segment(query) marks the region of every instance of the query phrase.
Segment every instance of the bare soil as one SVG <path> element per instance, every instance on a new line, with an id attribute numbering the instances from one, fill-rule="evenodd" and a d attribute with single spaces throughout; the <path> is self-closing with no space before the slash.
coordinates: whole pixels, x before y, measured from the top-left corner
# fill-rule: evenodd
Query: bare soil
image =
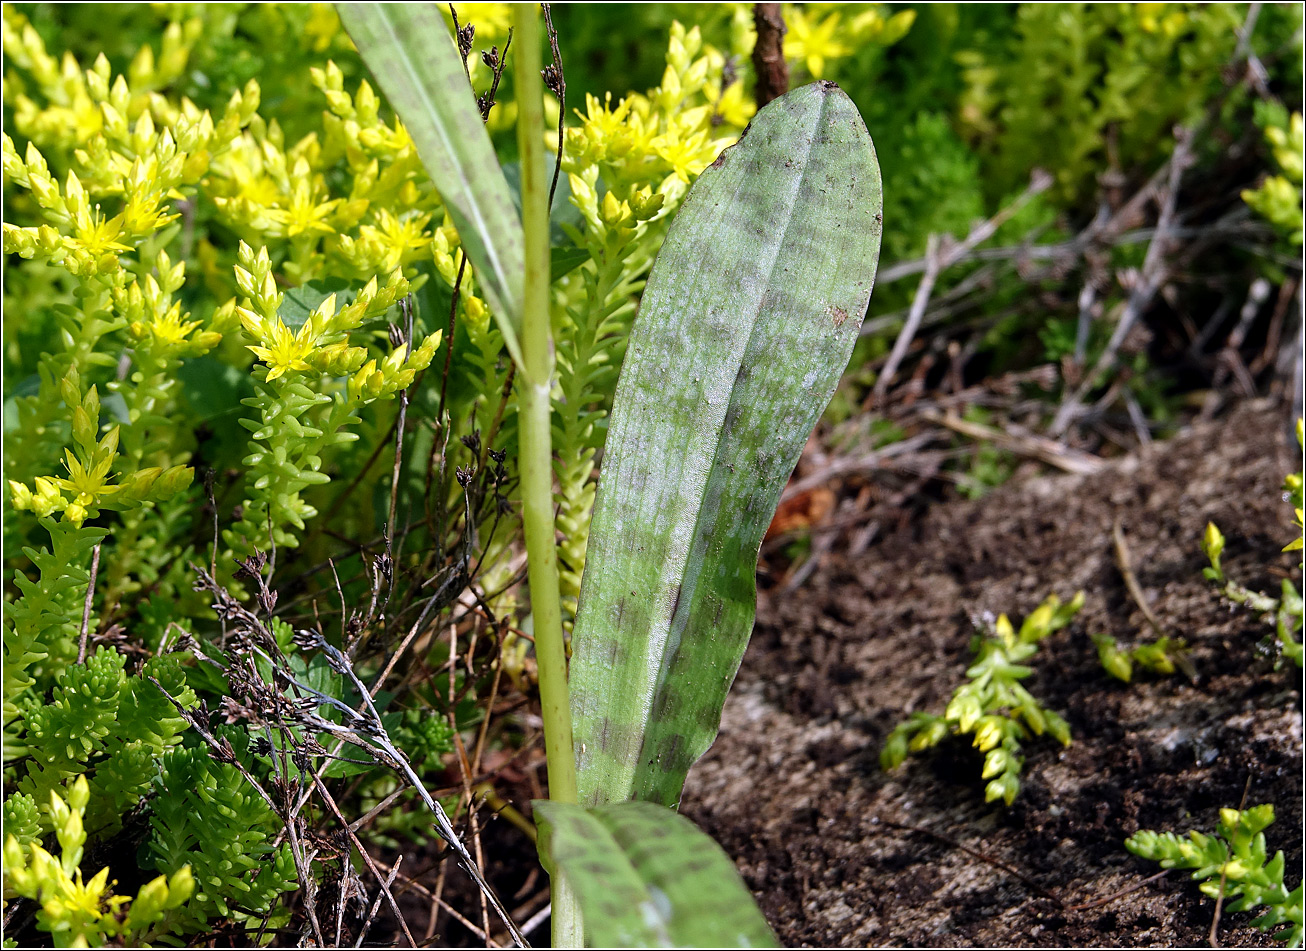
<path id="1" fill-rule="evenodd" d="M 756 631 L 725 711 L 720 739 L 691 775 L 681 808 L 730 852 L 786 946 L 1186 946 L 1207 944 L 1215 906 L 1178 870 L 1120 897 L 1104 900 L 1159 871 L 1126 851 L 1122 842 L 1138 829 L 1214 831 L 1220 807 L 1272 802 L 1279 820 L 1266 831 L 1270 849 L 1286 851 L 1291 885 L 1302 869 L 1302 677 L 1260 645 L 1270 629 L 1261 619 L 1222 602 L 1203 578 L 1200 539 L 1208 519 L 1226 533 L 1226 573 L 1255 589 L 1276 593 L 1282 578 L 1299 576 L 1299 558 L 1279 551 L 1291 535 L 1281 478 L 1300 461 L 1288 448 L 1282 411 L 1253 403 L 1088 476 L 1051 476 L 1005 486 L 978 501 L 941 504 L 853 558 L 836 556 L 795 594 L 762 598 Z M 891 775 L 881 771 L 877 754 L 891 729 L 914 710 L 941 711 L 968 665 L 973 618 L 985 611 L 1022 618 L 1052 592 L 1066 599 L 1082 588 L 1088 601 L 1076 621 L 1044 642 L 1026 686 L 1072 725 L 1073 743 L 1068 749 L 1045 737 L 1029 742 L 1021 792 L 1012 807 L 984 803 L 979 754 L 961 742 L 910 759 Z M 1153 637 L 1121 578 L 1112 544 L 1112 524 L 1120 517 L 1139 582 L 1163 628 L 1187 640 L 1198 680 L 1140 674 L 1128 685 L 1105 676 L 1088 634 L 1103 631 L 1128 644 Z M 1226 946 L 1269 946 L 1270 938 L 1247 926 L 1252 914 L 1222 914 L 1218 939 Z"/>

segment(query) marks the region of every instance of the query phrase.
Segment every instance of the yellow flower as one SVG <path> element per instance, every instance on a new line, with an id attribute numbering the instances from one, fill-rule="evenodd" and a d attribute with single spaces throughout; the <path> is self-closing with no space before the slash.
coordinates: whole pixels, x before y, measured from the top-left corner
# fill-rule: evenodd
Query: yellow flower
<path id="1" fill-rule="evenodd" d="M 164 315 L 155 318 L 147 324 L 134 323 L 131 327 L 133 334 L 142 337 L 147 333 L 164 346 L 176 346 L 185 343 L 190 332 L 200 325 L 198 321 L 183 321 L 179 303 L 174 303 Z"/>
<path id="2" fill-rule="evenodd" d="M 841 16 L 835 11 L 818 23 L 815 15 L 809 16 L 801 7 L 789 7 L 786 11 L 788 31 L 784 39 L 783 51 L 786 59 L 804 60 L 808 73 L 817 80 L 822 77 L 827 59 L 841 58 L 850 54 L 851 50 L 835 35 L 841 32 Z"/>
<path id="3" fill-rule="evenodd" d="M 239 314 L 248 333 L 261 340 L 263 345 L 248 345 L 248 349 L 269 366 L 266 380 L 271 381 L 291 371 L 307 371 L 312 369 L 306 359 L 313 350 L 315 345 L 310 324 L 306 323 L 296 335 L 278 317 L 270 321 L 262 321 L 256 315 L 244 308 L 239 308 Z"/>
<path id="4" fill-rule="evenodd" d="M 78 214 L 72 237 L 75 247 L 95 256 L 117 251 L 128 251 L 131 247 L 118 240 L 122 235 L 123 218 L 121 214 L 107 221 L 97 205 L 95 209 Z"/>
<path id="5" fill-rule="evenodd" d="M 424 229 L 431 218 L 430 214 L 402 218 L 383 208 L 378 211 L 376 225 L 365 225 L 360 230 L 360 240 L 376 240 L 384 250 L 384 256 L 375 268 L 379 271 L 391 271 L 411 261 L 415 255 L 411 253 L 425 248 L 432 238 Z"/>
<path id="6" fill-rule="evenodd" d="M 319 203 L 312 193 L 308 182 L 301 179 L 296 182 L 290 204 L 288 208 L 271 210 L 268 215 L 280 225 L 281 235 L 292 238 L 301 235 L 328 235 L 334 233 L 334 228 L 326 221 L 343 199 L 334 199 Z"/>
<path id="7" fill-rule="evenodd" d="M 323 3 L 313 3 L 311 14 L 304 27 L 304 33 L 314 52 L 321 53 L 327 50 L 341 30 L 340 21 L 331 4 Z"/>
<path id="8" fill-rule="evenodd" d="M 719 92 L 710 84 L 708 88 L 709 95 L 713 100 L 714 121 L 741 129 L 750 122 L 756 111 L 755 101 L 745 94 L 743 83 L 738 81 L 730 84 L 723 92 Z"/>
<path id="9" fill-rule="evenodd" d="M 714 142 L 709 139 L 706 131 L 699 131 L 686 138 L 682 138 L 679 130 L 674 130 L 654 140 L 652 146 L 656 153 L 668 163 L 674 176 L 686 184 L 703 171 L 717 156 L 720 150 Z"/>
<path id="10" fill-rule="evenodd" d="M 86 467 L 76 456 L 71 449 L 65 449 L 65 464 L 69 472 L 69 478 L 57 478 L 53 480 L 58 487 L 72 495 L 76 503 L 83 506 L 92 504 L 98 499 L 115 492 L 117 487 L 108 485 L 107 480 L 114 457 L 112 453 L 106 453 Z"/>

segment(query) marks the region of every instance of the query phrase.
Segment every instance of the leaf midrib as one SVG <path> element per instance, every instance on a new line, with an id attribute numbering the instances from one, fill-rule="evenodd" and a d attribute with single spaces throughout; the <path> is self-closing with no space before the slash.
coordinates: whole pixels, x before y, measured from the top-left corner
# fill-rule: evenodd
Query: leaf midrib
<path id="1" fill-rule="evenodd" d="M 738 384 L 732 388 L 717 434 L 711 462 L 699 493 L 692 532 L 684 563 L 678 572 L 682 578 L 679 598 L 661 641 L 660 658 L 651 698 L 660 694 L 669 676 L 670 660 L 678 651 L 688 624 L 693 595 L 702 572 L 701 558 L 697 571 L 692 568 L 696 551 L 700 549 L 700 528 L 704 514 L 704 501 L 718 471 L 722 448 L 726 438 L 726 420 L 736 403 L 740 389 Z M 756 300 L 748 337 L 742 349 L 740 365 L 745 361 L 756 335 L 776 264 L 784 249 L 797 201 L 809 171 L 808 160 L 815 145 L 815 133 L 824 119 L 830 100 L 829 93 L 822 89 L 820 106 L 808 137 L 800 171 L 785 207 L 789 211 L 767 268 L 765 281 L 759 283 L 763 290 Z M 652 712 L 657 702 L 651 702 L 643 711 L 642 745 L 648 738 L 648 725 L 653 719 Z M 638 774 L 644 762 L 642 755 L 635 769 Z"/>

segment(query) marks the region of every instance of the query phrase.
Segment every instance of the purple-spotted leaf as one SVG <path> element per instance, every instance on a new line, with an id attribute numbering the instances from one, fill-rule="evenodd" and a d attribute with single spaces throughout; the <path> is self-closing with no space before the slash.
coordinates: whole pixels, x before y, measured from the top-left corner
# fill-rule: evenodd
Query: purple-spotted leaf
<path id="1" fill-rule="evenodd" d="M 570 680 L 581 803 L 591 805 L 633 799 L 677 805 L 688 769 L 715 739 L 726 694 L 735 675 L 755 618 L 755 567 L 761 539 L 803 445 L 848 363 L 873 286 L 881 234 L 881 181 L 872 141 L 854 105 L 835 84 L 820 82 L 794 91 L 761 109 L 745 134 L 698 178 L 671 228 L 645 288 L 616 391 L 574 631 Z"/>
<path id="2" fill-rule="evenodd" d="M 645 802 L 618 803 L 591 809 L 555 801 L 534 801 L 541 859 L 552 877 L 564 876 L 579 905 L 587 947 L 778 947 L 778 942 L 730 859 L 718 845 L 689 820 L 664 807 Z"/>

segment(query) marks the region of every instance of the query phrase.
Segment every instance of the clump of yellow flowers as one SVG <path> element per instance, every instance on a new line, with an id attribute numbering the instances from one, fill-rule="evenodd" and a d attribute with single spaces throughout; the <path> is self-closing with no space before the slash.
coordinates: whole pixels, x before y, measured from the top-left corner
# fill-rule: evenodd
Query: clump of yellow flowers
<path id="1" fill-rule="evenodd" d="M 28 754 L 67 670 L 78 670 L 79 638 L 109 619 L 150 650 L 209 616 L 186 584 L 190 563 L 214 563 L 229 578 L 236 558 L 271 549 L 291 558 L 323 501 L 343 500 L 332 476 L 369 467 L 360 457 L 382 444 L 402 394 L 416 405 L 415 470 L 457 435 L 495 452 L 515 446 L 511 361 L 441 201 L 404 129 L 361 73 L 329 4 L 296 14 L 305 50 L 320 56 L 304 75 L 241 81 L 203 108 L 181 93 L 212 60 L 211 35 L 231 36 L 234 13 L 217 5 L 160 4 L 150 12 L 168 21 L 155 45 L 142 45 L 118 74 L 104 53 L 87 66 L 69 53 L 53 55 L 25 16 L 6 4 L 0 32 L 8 67 L 3 95 L 13 121 L 1 140 L 5 194 L 4 253 L 23 260 L 5 270 L 5 368 L 24 377 L 6 404 L 5 478 L 11 512 L 3 531 L 17 592 L 7 597 L 4 630 L 4 757 L 7 787 L 35 789 Z M 713 14 L 728 19 L 727 42 L 707 43 L 698 27 L 672 25 L 660 85 L 618 98 L 591 96 L 568 116 L 563 152 L 570 244 L 552 298 L 558 372 L 554 395 L 559 550 L 564 592 L 575 607 L 595 490 L 595 458 L 639 293 L 670 220 L 696 177 L 741 133 L 755 111 L 745 72 L 754 39 L 750 4 L 734 3 Z M 64 852 L 56 859 L 35 842 L 12 837 L 5 845 L 5 896 L 41 897 L 37 923 L 63 944 L 142 939 L 194 890 L 186 869 L 145 885 L 131 906 L 108 892 L 107 869 L 84 881 L 80 869 L 86 810 L 106 812 L 95 762 L 50 796 L 6 801 L 7 818 L 41 800 L 41 829 L 53 825 Z M 910 17 L 785 5 L 792 29 L 785 53 L 816 78 L 862 42 L 886 43 L 910 26 Z M 501 618 L 513 615 L 516 532 L 493 530 L 509 507 L 485 506 L 469 514 L 465 537 L 483 539 L 478 583 Z M 478 42 L 503 45 L 509 20 L 505 4 L 462 4 L 459 21 L 476 23 Z M 524 685 L 524 644 L 507 637 L 504 668 Z M 489 115 L 491 133 L 510 127 L 516 107 L 507 94 Z M 277 114 L 278 102 L 300 102 L 318 96 L 319 116 Z M 215 433 L 228 421 L 244 428 L 233 454 Z M 444 362 L 450 373 L 436 386 L 416 386 L 423 371 Z M 486 68 L 472 56 L 469 78 L 483 89 Z M 222 906 L 221 883 L 202 884 Z"/>
<path id="2" fill-rule="evenodd" d="M 83 821 L 91 795 L 86 777 L 78 777 L 65 798 L 54 792 L 50 792 L 50 814 L 60 849 L 58 858 L 49 852 L 36 839 L 8 834 L 4 846 L 4 899 L 20 897 L 37 901 L 39 908 L 35 916 L 39 927 L 53 936 L 55 947 L 95 947 L 118 939 L 128 946 L 140 946 L 152 939 L 169 912 L 182 906 L 195 891 L 195 883 L 188 865 L 171 875 L 161 875 L 141 886 L 136 898 L 113 894 L 107 865 L 89 880 L 84 880 L 80 866 L 87 838 Z"/>

